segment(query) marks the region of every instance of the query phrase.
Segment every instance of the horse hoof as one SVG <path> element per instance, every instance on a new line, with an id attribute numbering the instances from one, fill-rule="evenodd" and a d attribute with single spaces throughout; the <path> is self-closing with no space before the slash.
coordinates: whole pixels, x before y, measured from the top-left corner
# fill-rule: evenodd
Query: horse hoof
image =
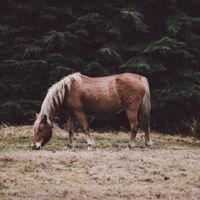
<path id="1" fill-rule="evenodd" d="M 91 145 L 89 145 L 87 150 L 90 151 L 94 150 L 93 149 Z"/>
<path id="2" fill-rule="evenodd" d="M 146 147 L 151 148 L 153 147 L 153 143 L 154 142 L 150 141 L 146 143 Z"/>
<path id="3" fill-rule="evenodd" d="M 65 145 L 64 149 L 73 149 L 73 146 L 69 144 Z"/>
<path id="4" fill-rule="evenodd" d="M 128 144 L 128 148 L 127 146 L 128 150 L 136 148 L 136 144 L 134 143 L 130 144 Z"/>

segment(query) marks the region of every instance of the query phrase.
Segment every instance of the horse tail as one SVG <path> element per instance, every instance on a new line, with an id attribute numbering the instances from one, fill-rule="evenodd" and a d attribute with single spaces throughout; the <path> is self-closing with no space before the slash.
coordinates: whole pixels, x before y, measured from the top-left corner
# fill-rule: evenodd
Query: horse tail
<path id="1" fill-rule="evenodd" d="M 150 95 L 149 85 L 147 79 L 144 77 L 141 78 L 142 84 L 143 84 L 145 88 L 145 92 L 143 98 L 140 108 L 139 117 L 139 122 L 141 130 L 145 131 L 146 132 L 150 130 L 150 112 L 151 108 Z"/>

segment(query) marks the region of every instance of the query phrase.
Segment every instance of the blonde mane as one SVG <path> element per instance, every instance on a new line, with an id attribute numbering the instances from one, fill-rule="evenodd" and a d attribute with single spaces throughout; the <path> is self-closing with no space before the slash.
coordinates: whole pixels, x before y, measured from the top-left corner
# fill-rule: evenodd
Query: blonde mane
<path id="1" fill-rule="evenodd" d="M 47 121 L 50 125 L 52 123 L 50 120 L 50 116 L 52 116 L 56 113 L 57 109 L 61 106 L 64 100 L 65 94 L 65 87 L 67 87 L 69 91 L 70 89 L 71 91 L 71 86 L 72 80 L 74 80 L 80 84 L 81 84 L 82 80 L 81 75 L 78 71 L 77 73 L 72 74 L 65 77 L 55 84 L 49 88 L 48 92 L 42 104 L 40 113 L 35 123 L 36 126 L 40 124 L 37 123 L 40 123 L 43 116 L 46 115 L 47 117 Z"/>

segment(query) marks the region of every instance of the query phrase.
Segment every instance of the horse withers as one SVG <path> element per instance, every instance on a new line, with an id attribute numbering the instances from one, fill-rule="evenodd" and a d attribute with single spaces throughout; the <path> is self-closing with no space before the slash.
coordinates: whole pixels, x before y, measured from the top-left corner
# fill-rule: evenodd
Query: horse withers
<path id="1" fill-rule="evenodd" d="M 34 125 L 34 136 L 32 144 L 32 149 L 39 149 L 49 141 L 52 135 L 52 124 L 58 110 L 60 109 L 64 109 L 68 116 L 68 125 L 69 139 L 67 145 L 68 148 L 73 148 L 74 126 L 76 120 L 80 123 L 86 136 L 86 138 L 88 145 L 88 149 L 91 149 L 94 143 L 89 131 L 89 127 L 86 115 L 102 117 L 113 115 L 123 110 L 125 110 L 127 116 L 130 124 L 130 139 L 128 145 L 129 149 L 135 147 L 135 140 L 137 132 L 139 126 L 145 132 L 146 146 L 151 147 L 153 143 L 150 137 L 150 110 L 151 106 L 150 101 L 150 94 L 148 80 L 144 77 L 136 74 L 126 73 L 104 77 L 93 78 L 82 75 L 79 73 L 75 73 L 65 77 L 50 88 L 42 104 L 40 113 L 37 116 Z"/>

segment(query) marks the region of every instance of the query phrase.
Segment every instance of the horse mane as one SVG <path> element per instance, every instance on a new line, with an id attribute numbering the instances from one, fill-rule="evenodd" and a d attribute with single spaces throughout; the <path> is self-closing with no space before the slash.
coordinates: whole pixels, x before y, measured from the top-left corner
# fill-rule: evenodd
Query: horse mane
<path id="1" fill-rule="evenodd" d="M 50 117 L 54 115 L 59 107 L 61 106 L 64 100 L 65 94 L 65 89 L 67 86 L 68 90 L 71 90 L 72 79 L 80 84 L 82 81 L 81 75 L 78 71 L 77 73 L 71 74 L 61 79 L 61 80 L 50 87 L 46 96 L 42 104 L 40 113 L 38 117 L 39 119 L 35 121 L 39 121 L 39 124 L 44 115 L 48 116 L 47 117 L 47 121 L 50 125 L 51 124 Z"/>

